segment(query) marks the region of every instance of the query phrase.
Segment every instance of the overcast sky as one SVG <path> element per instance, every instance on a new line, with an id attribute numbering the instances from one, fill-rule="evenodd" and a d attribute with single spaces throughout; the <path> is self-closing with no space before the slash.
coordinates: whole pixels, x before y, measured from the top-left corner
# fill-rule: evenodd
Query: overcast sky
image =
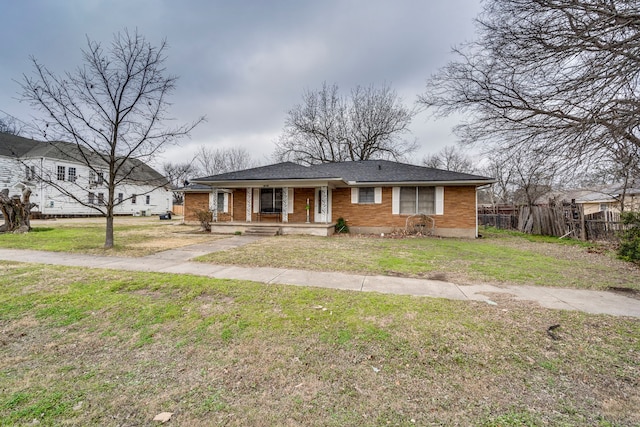
<path id="1" fill-rule="evenodd" d="M 190 122 L 205 114 L 208 121 L 194 130 L 190 139 L 183 139 L 180 146 L 166 149 L 162 159 L 174 161 L 190 160 L 199 144 L 215 148 L 242 146 L 255 153 L 255 160 L 268 164 L 288 110 L 300 102 L 304 90 L 319 88 L 323 82 L 337 83 L 344 95 L 357 85 L 388 84 L 397 91 L 407 106 L 413 107 L 418 94 L 424 90 L 426 79 L 453 58 L 451 48 L 474 37 L 474 20 L 480 10 L 480 0 L 401 0 L 325 1 L 119 0 L 0 0 L 2 53 L 0 61 L 0 118 L 7 113 L 29 122 L 34 113 L 29 106 L 17 100 L 19 88 L 15 80 L 34 71 L 28 57 L 33 56 L 57 74 L 73 70 L 82 63 L 81 50 L 86 47 L 86 37 L 109 44 L 115 32 L 134 28 L 156 47 L 164 39 L 168 40 L 167 71 L 180 77 L 171 99 L 170 115 L 180 122 Z M 417 163 L 425 155 L 457 141 L 450 131 L 456 120 L 435 120 L 422 112 L 412 121 L 410 138 L 416 138 L 421 148 L 411 161 Z"/>

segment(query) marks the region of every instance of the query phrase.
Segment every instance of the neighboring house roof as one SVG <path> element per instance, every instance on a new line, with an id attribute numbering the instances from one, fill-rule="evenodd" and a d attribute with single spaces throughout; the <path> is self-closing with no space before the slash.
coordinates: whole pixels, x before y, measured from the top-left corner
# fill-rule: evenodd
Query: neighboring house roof
<path id="1" fill-rule="evenodd" d="M 304 166 L 289 162 L 280 163 L 272 165 L 194 179 L 193 182 L 199 184 L 220 184 L 229 185 L 235 182 L 259 181 L 298 180 L 317 180 L 340 181 L 350 185 L 417 183 L 485 185 L 495 182 L 492 178 L 425 167 L 383 160 L 369 160 L 362 161 L 327 163 L 308 166 Z"/>
<path id="2" fill-rule="evenodd" d="M 545 203 L 550 199 L 561 201 L 569 202 L 574 199 L 578 204 L 587 203 L 616 203 L 623 192 L 623 187 L 620 185 L 610 185 L 597 188 L 585 189 L 578 189 L 562 191 L 557 191 L 545 194 L 536 200 L 540 203 Z M 635 186 L 626 189 L 625 196 L 632 196 L 640 194 L 640 188 Z"/>
<path id="3" fill-rule="evenodd" d="M 73 143 L 59 141 L 51 142 L 38 141 L 0 132 L 0 155 L 7 157 L 24 159 L 35 158 L 48 158 L 77 163 L 86 164 L 85 157 L 90 160 L 92 166 L 106 165 L 98 153 L 84 149 L 84 157 L 83 156 L 83 148 Z M 168 185 L 168 180 L 154 169 L 138 159 L 126 159 L 123 170 L 130 174 L 125 178 L 143 184 L 162 185 L 160 186 Z"/>

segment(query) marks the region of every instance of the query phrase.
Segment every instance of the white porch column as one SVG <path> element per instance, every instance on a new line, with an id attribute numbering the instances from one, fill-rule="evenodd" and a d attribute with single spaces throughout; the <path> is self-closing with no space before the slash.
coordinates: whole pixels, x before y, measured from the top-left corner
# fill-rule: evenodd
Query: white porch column
<path id="1" fill-rule="evenodd" d="M 246 222 L 251 222 L 252 220 L 252 207 L 253 193 L 253 189 L 251 188 L 246 188 Z"/>
<path id="2" fill-rule="evenodd" d="M 288 223 L 288 210 L 289 204 L 288 191 L 288 187 L 283 187 L 282 190 L 282 222 L 286 223 L 287 221 Z"/>
<path id="3" fill-rule="evenodd" d="M 328 188 L 327 186 L 323 186 L 322 188 L 321 186 L 321 217 L 325 219 L 325 223 L 328 223 Z"/>
<path id="4" fill-rule="evenodd" d="M 217 222 L 218 218 L 218 188 L 214 187 L 212 189 L 211 209 L 213 213 L 213 222 Z"/>

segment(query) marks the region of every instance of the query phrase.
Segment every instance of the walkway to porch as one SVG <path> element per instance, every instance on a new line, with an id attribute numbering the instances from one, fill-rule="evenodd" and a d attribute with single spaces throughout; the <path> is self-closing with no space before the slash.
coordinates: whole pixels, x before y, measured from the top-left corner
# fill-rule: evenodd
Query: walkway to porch
<path id="1" fill-rule="evenodd" d="M 335 223 L 306 223 L 272 222 L 215 222 L 211 223 L 211 232 L 222 234 L 234 234 L 238 232 L 245 234 L 249 229 L 272 228 L 279 228 L 279 234 L 286 235 L 303 235 L 328 236 L 334 234 Z"/>

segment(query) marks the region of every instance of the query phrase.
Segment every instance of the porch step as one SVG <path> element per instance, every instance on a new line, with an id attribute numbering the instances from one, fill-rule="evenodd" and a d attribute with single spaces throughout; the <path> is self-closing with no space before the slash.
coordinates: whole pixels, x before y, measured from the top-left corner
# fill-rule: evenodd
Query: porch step
<path id="1" fill-rule="evenodd" d="M 247 235 L 270 236 L 281 235 L 281 228 L 277 226 L 264 226 L 262 227 L 252 227 L 245 230 L 244 234 Z"/>

